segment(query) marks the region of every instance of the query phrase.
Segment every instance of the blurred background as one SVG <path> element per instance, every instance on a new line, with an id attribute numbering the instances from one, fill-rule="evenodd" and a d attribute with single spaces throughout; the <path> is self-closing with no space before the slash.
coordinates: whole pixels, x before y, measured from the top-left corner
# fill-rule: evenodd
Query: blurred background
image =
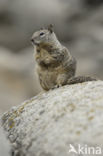
<path id="1" fill-rule="evenodd" d="M 34 96 L 40 92 L 40 88 L 34 68 L 35 64 L 33 56 L 34 51 L 32 46 L 30 42 L 30 39 L 34 31 L 38 30 L 42 27 L 52 23 L 54 26 L 55 31 L 61 43 L 68 47 L 71 52 L 77 59 L 78 63 L 77 74 L 80 75 L 89 75 L 94 76 L 100 79 L 103 79 L 103 0 L 0 0 L 0 112 L 4 112 L 13 106 L 18 105 L 25 100 Z"/>

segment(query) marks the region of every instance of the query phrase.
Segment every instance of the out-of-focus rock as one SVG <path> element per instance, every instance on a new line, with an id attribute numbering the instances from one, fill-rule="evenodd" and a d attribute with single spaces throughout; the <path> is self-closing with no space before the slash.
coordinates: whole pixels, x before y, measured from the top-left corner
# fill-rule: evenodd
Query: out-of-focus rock
<path id="1" fill-rule="evenodd" d="M 76 156 L 82 155 L 93 156 L 91 155 L 97 156 L 97 152 L 101 156 L 103 155 L 103 146 L 102 148 L 103 140 L 103 81 L 94 81 L 90 82 L 86 82 L 84 83 L 61 87 L 57 89 L 52 90 L 36 96 L 17 107 L 13 107 L 10 111 L 6 112 L 2 117 L 2 125 L 8 136 L 9 141 L 11 142 L 12 148 L 14 152 L 14 156 L 46 156 Z M 78 153 L 68 150 L 73 150 L 72 145 Z M 92 149 L 88 150 L 92 147 Z"/>
<path id="2" fill-rule="evenodd" d="M 97 7 L 103 3 L 103 0 L 84 0 L 85 4 L 92 7 Z"/>
<path id="3" fill-rule="evenodd" d="M 38 93 L 40 90 L 39 82 L 37 80 L 36 73 L 35 75 L 34 69 L 35 63 L 34 65 L 33 54 L 33 49 L 32 51 L 30 47 L 19 54 L 16 54 L 6 49 L 2 48 L 0 48 L 0 108 L 2 111 L 6 110 L 11 107 L 11 106 L 16 105 L 28 98 L 29 98 Z"/>
<path id="4" fill-rule="evenodd" d="M 0 14 L 6 11 L 7 10 L 7 6 L 9 6 L 10 0 L 0 0 Z"/>
<path id="5" fill-rule="evenodd" d="M 103 50 L 103 44 L 96 41 L 93 41 L 92 39 L 84 37 L 81 37 L 81 38 L 74 42 L 72 45 L 68 46 L 68 44 L 65 44 L 70 50 L 74 57 L 75 56 L 77 60 L 77 74 L 80 75 L 90 75 L 98 78 L 99 79 L 103 79 L 102 65 L 103 61 L 103 53 L 102 48 Z"/>
<path id="6" fill-rule="evenodd" d="M 65 27 L 64 21 L 65 9 L 68 6 L 63 3 L 57 0 L 42 0 L 42 3 L 41 0 L 36 1 L 32 0 L 17 0 L 15 1 L 9 1 L 8 9 L 5 11 L 4 9 L 4 14 L 0 15 L 7 15 L 3 19 L 7 17 L 10 22 L 5 24 L 5 20 L 1 23 L 0 24 L 1 25 L 0 32 L 0 42 L 1 44 L 14 50 L 18 50 L 23 48 L 28 45 L 29 45 L 29 41 L 28 41 L 31 36 L 33 32 L 41 27 L 51 23 L 54 23 L 58 30 L 58 26 L 60 30 L 60 25 L 64 27 Z M 7 16 L 10 15 L 9 17 Z M 57 21 L 58 18 L 58 23 Z"/>
<path id="7" fill-rule="evenodd" d="M 91 74 L 102 79 L 103 79 L 103 77 L 102 66 L 101 66 L 103 59 L 103 17 L 102 19 L 103 11 L 103 5 L 94 9 L 87 8 L 86 5 L 83 5 L 83 1 L 82 0 L 82 4 L 80 7 L 80 11 L 76 12 L 78 13 L 74 12 L 71 16 L 70 18 L 69 14 L 67 20 L 69 27 L 68 35 L 69 33 L 72 38 L 71 42 L 65 42 L 65 43 L 71 51 L 72 54 L 76 57 L 78 62 L 78 66 L 77 71 L 78 69 L 78 74 L 87 74 L 91 75 Z"/>

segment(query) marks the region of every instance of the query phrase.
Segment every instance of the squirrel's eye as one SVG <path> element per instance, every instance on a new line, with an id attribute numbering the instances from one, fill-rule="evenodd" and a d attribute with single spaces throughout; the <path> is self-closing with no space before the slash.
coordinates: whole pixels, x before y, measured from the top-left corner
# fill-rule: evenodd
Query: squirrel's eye
<path id="1" fill-rule="evenodd" d="M 40 36 L 43 36 L 45 34 L 42 32 L 41 31 Z"/>

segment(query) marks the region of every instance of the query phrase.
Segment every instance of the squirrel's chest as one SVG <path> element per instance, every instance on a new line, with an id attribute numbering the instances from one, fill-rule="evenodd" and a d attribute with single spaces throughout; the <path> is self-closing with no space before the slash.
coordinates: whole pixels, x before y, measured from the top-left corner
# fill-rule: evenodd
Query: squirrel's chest
<path id="1" fill-rule="evenodd" d="M 50 55 L 49 52 L 51 51 L 49 47 L 41 48 L 43 47 L 38 47 L 36 48 L 37 54 L 36 52 L 36 57 L 39 57 L 43 59 L 44 58 L 49 55 Z"/>

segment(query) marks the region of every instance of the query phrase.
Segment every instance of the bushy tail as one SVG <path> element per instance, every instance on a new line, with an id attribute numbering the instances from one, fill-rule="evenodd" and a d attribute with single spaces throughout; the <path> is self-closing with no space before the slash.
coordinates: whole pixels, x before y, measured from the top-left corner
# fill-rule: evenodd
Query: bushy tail
<path id="1" fill-rule="evenodd" d="M 97 81 L 97 79 L 87 76 L 76 76 L 78 77 L 73 77 L 68 80 L 67 84 L 72 84 L 81 83 L 89 81 Z"/>

